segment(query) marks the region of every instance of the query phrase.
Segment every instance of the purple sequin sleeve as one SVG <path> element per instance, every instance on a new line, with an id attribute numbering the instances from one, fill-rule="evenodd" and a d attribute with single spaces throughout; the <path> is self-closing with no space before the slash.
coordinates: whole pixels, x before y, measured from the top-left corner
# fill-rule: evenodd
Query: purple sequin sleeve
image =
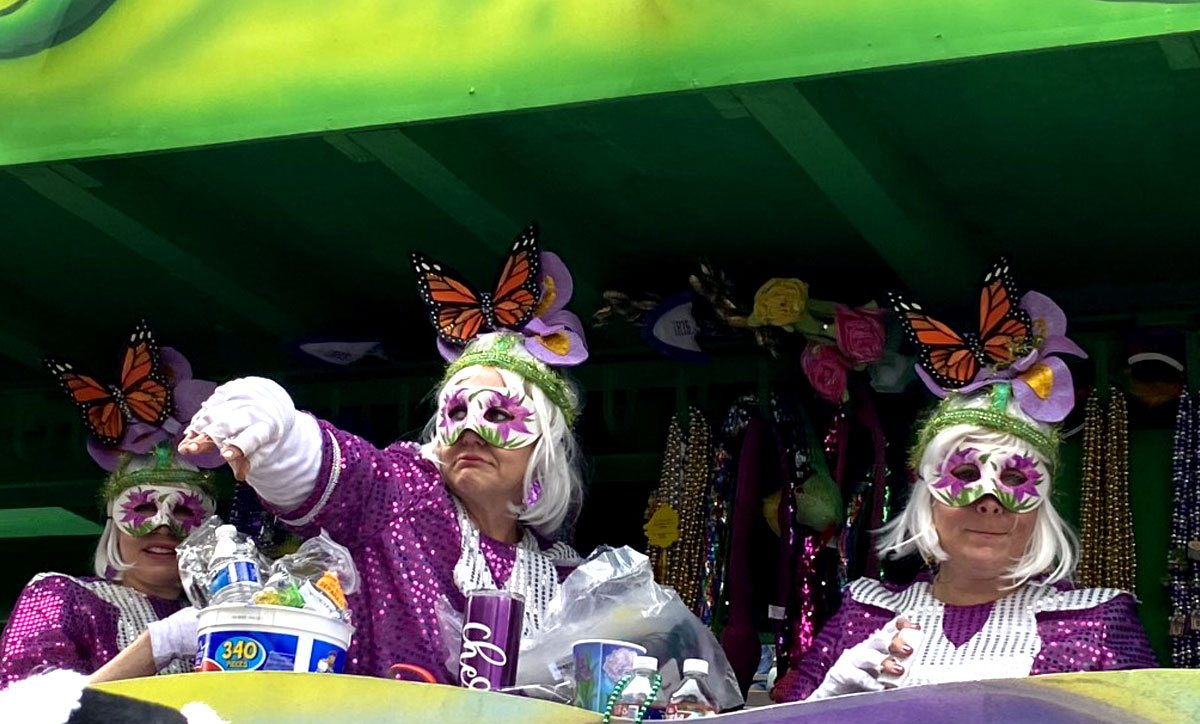
<path id="1" fill-rule="evenodd" d="M 1038 632 L 1044 646 L 1036 657 L 1031 671 L 1032 675 L 1067 672 L 1151 668 L 1158 666 L 1137 613 L 1137 604 L 1133 596 L 1123 593 L 1102 604 L 1086 610 L 1049 611 L 1037 614 Z"/>
<path id="2" fill-rule="evenodd" d="M 65 576 L 49 575 L 33 581 L 23 590 L 11 613 L 0 643 L 0 688 L 39 672 L 54 669 L 67 669 L 90 674 L 115 654 L 115 622 L 106 621 L 103 603 L 75 581 Z M 100 635 L 106 626 L 114 630 L 111 636 Z"/>
<path id="3" fill-rule="evenodd" d="M 442 484 L 434 464 L 421 457 L 417 446 L 410 443 L 397 443 L 381 450 L 355 435 L 338 429 L 325 421 L 318 421 L 322 435 L 322 462 L 314 489 L 298 508 L 284 512 L 265 502 L 282 522 L 306 536 L 316 534 L 323 528 L 337 541 L 353 550 L 379 534 L 397 515 L 405 512 L 417 501 Z"/>
<path id="4" fill-rule="evenodd" d="M 777 681 L 771 695 L 773 700 L 780 703 L 806 699 L 819 687 L 831 667 L 845 650 L 859 644 L 890 621 L 895 616 L 891 612 L 871 606 L 865 606 L 852 599 L 850 589 L 846 588 L 843 592 L 840 608 L 826 623 L 809 651 L 798 666 L 789 671 Z"/>

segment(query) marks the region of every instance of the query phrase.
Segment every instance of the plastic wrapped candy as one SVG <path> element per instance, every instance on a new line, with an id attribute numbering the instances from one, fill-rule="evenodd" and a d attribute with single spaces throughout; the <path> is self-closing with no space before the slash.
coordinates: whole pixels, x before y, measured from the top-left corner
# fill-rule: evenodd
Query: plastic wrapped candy
<path id="1" fill-rule="evenodd" d="M 358 574 L 351 555 L 347 549 L 333 541 L 323 530 L 320 535 L 303 542 L 295 553 L 283 557 L 273 563 L 263 589 L 253 601 L 259 604 L 282 605 L 305 609 L 350 622 L 350 613 L 345 595 L 358 589 Z"/>
<path id="2" fill-rule="evenodd" d="M 276 605 L 297 608 L 304 608 L 305 604 L 304 598 L 295 584 L 289 584 L 282 588 L 267 587 L 257 593 L 251 602 L 257 605 Z"/>

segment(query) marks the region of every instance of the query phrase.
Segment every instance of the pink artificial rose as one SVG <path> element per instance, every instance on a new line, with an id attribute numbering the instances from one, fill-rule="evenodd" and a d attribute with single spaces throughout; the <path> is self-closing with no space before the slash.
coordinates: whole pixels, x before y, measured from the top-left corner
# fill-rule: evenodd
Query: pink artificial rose
<path id="1" fill-rule="evenodd" d="M 801 357 L 801 367 L 813 388 L 824 398 L 834 404 L 839 404 L 844 400 L 848 379 L 848 371 L 845 360 L 835 347 L 809 342 Z"/>
<path id="2" fill-rule="evenodd" d="M 836 346 L 852 365 L 870 364 L 880 360 L 884 350 L 886 335 L 878 310 L 866 308 L 852 309 L 838 304 L 835 310 Z"/>

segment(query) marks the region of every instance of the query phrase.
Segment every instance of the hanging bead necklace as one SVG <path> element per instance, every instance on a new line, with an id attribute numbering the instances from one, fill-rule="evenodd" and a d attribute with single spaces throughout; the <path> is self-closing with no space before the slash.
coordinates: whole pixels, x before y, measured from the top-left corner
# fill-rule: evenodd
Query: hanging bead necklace
<path id="1" fill-rule="evenodd" d="M 647 517 L 647 532 L 655 575 L 659 583 L 674 588 L 687 607 L 698 614 L 701 609 L 705 551 L 705 506 L 711 481 L 711 433 L 702 413 L 694 407 L 689 409 L 689 435 L 685 446 L 678 421 L 672 418 L 669 428 L 660 485 L 652 495 Z M 664 535 L 664 528 L 672 529 Z"/>
<path id="2" fill-rule="evenodd" d="M 1168 620 L 1168 632 L 1171 638 L 1172 664 L 1178 668 L 1200 668 L 1200 441 L 1196 438 L 1200 430 L 1200 395 L 1186 392 L 1180 398 L 1176 421 L 1172 466 L 1174 497 L 1168 565 L 1171 614 Z"/>
<path id="3" fill-rule="evenodd" d="M 1081 553 L 1076 577 L 1079 585 L 1089 587 L 1110 587 L 1133 592 L 1136 585 L 1136 557 L 1129 497 L 1128 446 L 1128 418 L 1125 397 L 1119 390 L 1112 389 L 1107 417 L 1103 413 L 1096 393 L 1089 397 L 1085 409 L 1083 473 L 1080 515 L 1080 537 Z"/>
<path id="4" fill-rule="evenodd" d="M 1106 547 L 1104 585 L 1135 593 L 1136 581 L 1136 554 L 1131 511 L 1129 504 L 1129 472 L 1128 463 L 1129 447 L 1127 406 L 1125 396 L 1117 390 L 1112 390 L 1109 406 L 1104 497 L 1105 501 L 1105 532 L 1109 543 Z"/>
<path id="5" fill-rule="evenodd" d="M 1101 479 L 1103 461 L 1102 448 L 1103 436 L 1100 405 L 1097 394 L 1093 392 L 1086 401 L 1084 427 L 1080 514 L 1080 558 L 1075 576 L 1080 586 L 1091 587 L 1098 585 L 1103 547 L 1099 540 Z"/>

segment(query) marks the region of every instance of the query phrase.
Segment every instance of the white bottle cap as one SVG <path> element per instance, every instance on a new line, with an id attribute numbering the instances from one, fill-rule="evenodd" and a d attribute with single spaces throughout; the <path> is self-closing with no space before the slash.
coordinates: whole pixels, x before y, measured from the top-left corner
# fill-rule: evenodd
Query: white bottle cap
<path id="1" fill-rule="evenodd" d="M 698 674 L 702 676 L 707 676 L 709 672 L 709 665 L 707 661 L 703 659 L 689 658 L 684 661 L 682 669 L 684 674 Z"/>
<path id="2" fill-rule="evenodd" d="M 656 672 L 658 671 L 658 663 L 656 657 L 648 656 L 636 656 L 634 659 L 633 666 L 634 670 L 650 670 Z"/>

